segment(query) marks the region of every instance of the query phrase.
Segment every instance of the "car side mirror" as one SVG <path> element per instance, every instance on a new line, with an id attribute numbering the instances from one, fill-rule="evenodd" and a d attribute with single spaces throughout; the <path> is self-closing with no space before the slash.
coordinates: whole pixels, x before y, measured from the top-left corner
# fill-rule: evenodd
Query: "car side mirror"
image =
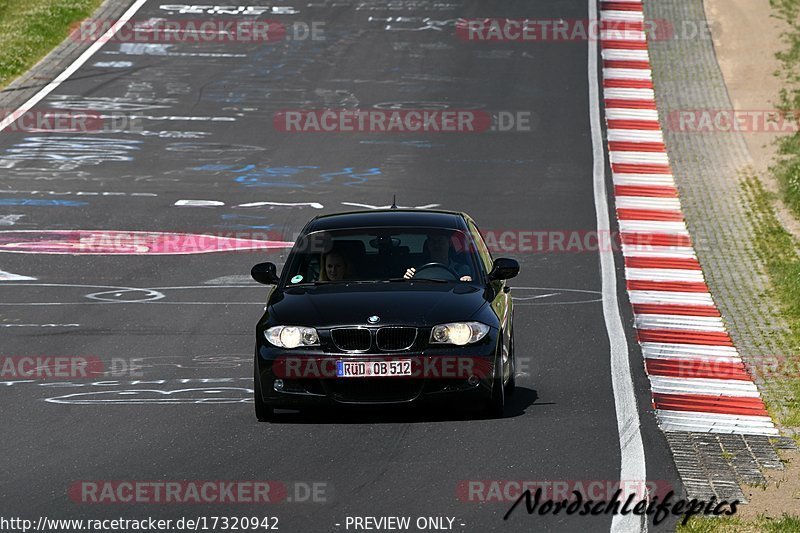
<path id="1" fill-rule="evenodd" d="M 519 272 L 519 264 L 516 260 L 508 258 L 498 258 L 494 260 L 493 267 L 488 277 L 490 281 L 503 280 L 515 277 Z"/>
<path id="2" fill-rule="evenodd" d="M 268 285 L 277 284 L 279 281 L 276 271 L 276 264 L 269 262 L 265 262 L 254 265 L 251 270 L 251 277 L 257 282 Z"/>

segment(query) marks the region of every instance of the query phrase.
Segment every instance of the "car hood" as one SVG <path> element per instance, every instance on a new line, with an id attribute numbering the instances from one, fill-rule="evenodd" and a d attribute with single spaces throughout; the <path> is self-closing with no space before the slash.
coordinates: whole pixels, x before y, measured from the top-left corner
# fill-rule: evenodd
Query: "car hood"
<path id="1" fill-rule="evenodd" d="M 391 283 L 346 284 L 289 287 L 282 291 L 276 291 L 270 300 L 267 311 L 274 321 L 284 324 L 324 327 L 343 325 L 368 325 L 367 318 L 374 315 L 379 317 L 378 325 L 406 325 L 423 326 L 452 321 L 462 321 L 471 318 L 487 301 L 482 288 L 467 283 L 428 283 L 398 282 Z"/>

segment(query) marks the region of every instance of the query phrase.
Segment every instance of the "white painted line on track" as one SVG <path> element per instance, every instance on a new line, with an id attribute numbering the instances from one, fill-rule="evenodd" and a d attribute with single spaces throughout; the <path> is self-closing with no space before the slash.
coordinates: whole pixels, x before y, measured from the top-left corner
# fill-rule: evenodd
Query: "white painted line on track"
<path id="1" fill-rule="evenodd" d="M 606 107 L 606 117 L 610 120 L 650 120 L 648 121 L 658 120 L 658 112 L 654 109 L 641 109 L 633 108 L 611 107 Z"/>
<path id="2" fill-rule="evenodd" d="M 764 416 L 754 416 L 732 415 L 683 411 L 656 410 L 663 431 L 684 431 L 745 434 L 766 435 L 770 436 L 779 434 L 770 417 Z"/>
<path id="3" fill-rule="evenodd" d="M 622 21 L 633 22 L 642 22 L 644 18 L 643 12 L 637 11 L 602 10 L 601 15 L 601 19 L 604 20 Z"/>
<path id="4" fill-rule="evenodd" d="M 663 143 L 664 141 L 663 133 L 658 130 L 637 130 L 615 129 L 608 129 L 608 140 L 611 141 L 636 142 L 652 142 Z"/>
<path id="5" fill-rule="evenodd" d="M 629 164 L 658 164 L 665 165 L 669 163 L 668 157 L 665 152 L 641 152 L 619 151 L 610 151 L 610 159 L 612 163 Z"/>
<path id="6" fill-rule="evenodd" d="M 663 268 L 626 268 L 626 279 L 631 280 L 679 281 L 700 282 L 705 281 L 702 270 L 675 269 Z"/>
<path id="7" fill-rule="evenodd" d="M 0 281 L 27 281 L 36 280 L 36 278 L 28 276 L 16 274 L 0 270 Z"/>
<path id="8" fill-rule="evenodd" d="M 606 60 L 622 60 L 645 61 L 649 61 L 649 54 L 647 50 L 636 50 L 614 49 L 607 49 L 602 51 L 602 57 Z"/>
<path id="9" fill-rule="evenodd" d="M 698 317 L 678 315 L 640 314 L 635 316 L 635 327 L 638 329 L 670 329 L 694 331 L 711 331 L 724 332 L 725 328 L 721 317 Z"/>
<path id="10" fill-rule="evenodd" d="M 694 359 L 699 360 L 706 359 L 710 359 L 721 362 L 741 362 L 741 358 L 736 348 L 728 346 L 716 346 L 702 345 L 642 342 L 641 347 L 645 358 L 682 359 Z"/>
<path id="11" fill-rule="evenodd" d="M 635 79 L 639 80 L 643 79 L 648 80 L 652 79 L 652 73 L 650 69 L 632 69 L 611 67 L 604 69 L 604 79 Z"/>
<path id="12" fill-rule="evenodd" d="M 616 267 L 613 252 L 608 248 L 599 250 L 603 313 L 609 341 L 612 384 L 620 448 L 620 479 L 625 481 L 622 485 L 628 487 L 635 485 L 634 481 L 646 482 L 646 463 L 638 411 L 631 373 L 627 341 L 621 318 L 617 293 Z M 593 186 L 598 232 L 610 232 L 610 226 L 606 185 L 606 164 L 602 133 L 600 109 L 600 83 L 598 75 L 598 44 L 596 39 L 588 39 L 588 73 L 589 107 L 593 156 Z M 611 532 L 647 531 L 647 520 L 632 514 L 628 515 L 614 514 L 611 524 Z M 596 0 L 588 0 L 588 15 L 590 27 L 598 21 Z M 633 489 L 626 489 L 620 497 L 624 500 Z"/>
<path id="13" fill-rule="evenodd" d="M 681 211 L 681 204 L 678 198 L 647 197 L 641 196 L 623 196 L 617 195 L 615 204 L 617 208 L 638 209 L 649 209 L 675 211 Z"/>
<path id="14" fill-rule="evenodd" d="M 711 306 L 714 304 L 710 293 L 704 293 L 669 291 L 659 291 L 629 290 L 629 296 L 632 304 L 673 304 L 702 305 Z"/>
<path id="15" fill-rule="evenodd" d="M 606 98 L 613 99 L 625 99 L 648 100 L 652 100 L 654 97 L 654 90 L 652 89 L 614 88 L 607 88 L 604 92 Z"/>
<path id="16" fill-rule="evenodd" d="M 677 235 L 690 235 L 684 222 L 669 222 L 651 221 L 629 220 L 618 220 L 620 231 L 624 233 L 655 233 Z"/>
<path id="17" fill-rule="evenodd" d="M 607 30 L 600 30 L 600 36 L 601 40 L 620 40 L 638 42 L 643 42 L 647 39 L 645 33 L 642 31 L 630 29 L 609 29 Z"/>
<path id="18" fill-rule="evenodd" d="M 629 257 L 658 257 L 678 259 L 687 258 L 696 259 L 696 253 L 692 247 L 666 246 L 658 246 L 646 244 L 640 244 L 634 245 L 622 244 L 622 251 L 624 256 Z"/>
<path id="19" fill-rule="evenodd" d="M 650 377 L 653 393 L 670 394 L 686 394 L 716 396 L 759 398 L 759 392 L 753 382 L 741 380 L 708 379 L 684 377 L 678 378 L 651 375 Z"/>

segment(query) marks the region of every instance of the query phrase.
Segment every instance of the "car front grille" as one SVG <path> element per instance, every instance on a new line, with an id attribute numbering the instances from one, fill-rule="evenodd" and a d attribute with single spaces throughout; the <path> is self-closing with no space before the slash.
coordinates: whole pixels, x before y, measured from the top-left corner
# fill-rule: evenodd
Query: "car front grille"
<path id="1" fill-rule="evenodd" d="M 338 349 L 345 351 L 366 351 L 370 349 L 371 343 L 371 335 L 370 330 L 363 328 L 337 328 L 331 330 L 331 337 L 334 344 Z"/>
<path id="2" fill-rule="evenodd" d="M 382 403 L 409 402 L 420 395 L 423 385 L 423 380 L 400 378 L 349 378 L 334 380 L 326 380 L 325 386 L 333 398 L 339 401 L 349 403 Z"/>
<path id="3" fill-rule="evenodd" d="M 376 343 L 379 349 L 387 351 L 397 351 L 409 349 L 414 343 L 416 338 L 417 332 L 416 328 L 410 327 L 383 327 L 378 330 L 376 336 Z"/>

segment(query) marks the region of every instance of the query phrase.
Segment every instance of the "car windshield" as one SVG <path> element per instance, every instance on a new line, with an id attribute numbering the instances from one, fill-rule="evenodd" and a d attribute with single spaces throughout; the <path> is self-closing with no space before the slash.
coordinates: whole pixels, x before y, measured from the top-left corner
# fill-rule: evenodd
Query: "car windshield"
<path id="1" fill-rule="evenodd" d="M 296 244 L 287 262 L 286 284 L 290 286 L 308 283 L 402 281 L 471 281 L 477 279 L 477 258 L 470 237 L 462 231 L 437 228 L 416 228 L 364 228 L 314 232 L 300 238 Z"/>

